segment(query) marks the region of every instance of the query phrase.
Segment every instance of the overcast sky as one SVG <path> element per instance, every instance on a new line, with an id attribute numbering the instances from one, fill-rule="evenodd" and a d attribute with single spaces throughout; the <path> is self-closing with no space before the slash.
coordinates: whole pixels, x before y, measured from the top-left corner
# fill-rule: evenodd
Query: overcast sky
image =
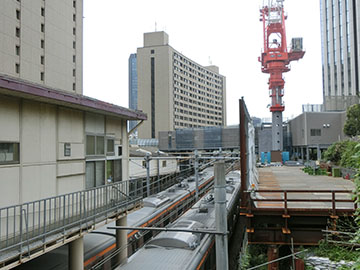
<path id="1" fill-rule="evenodd" d="M 143 45 L 143 33 L 155 31 L 155 24 L 157 30 L 167 32 L 169 36 L 169 44 L 176 50 L 203 66 L 211 64 L 219 66 L 221 75 L 227 76 L 227 124 L 238 124 L 238 99 L 244 96 L 250 115 L 268 119 L 272 116 L 267 107 L 270 102 L 268 95 L 268 75 L 261 73 L 261 65 L 258 61 L 263 45 L 263 30 L 259 10 L 264 0 L 184 0 L 180 1 L 168 0 L 104 0 L 100 1 L 84 0 L 84 94 L 95 98 L 128 108 L 128 57 Z M 321 42 L 319 0 L 286 0 L 284 4 L 288 17 L 286 24 L 288 46 L 292 37 L 303 37 L 306 53 L 303 59 L 297 62 L 292 62 L 290 72 L 285 74 L 285 107 L 284 117 L 293 117 L 301 113 L 301 105 L 309 103 L 314 104 L 322 103 Z"/>

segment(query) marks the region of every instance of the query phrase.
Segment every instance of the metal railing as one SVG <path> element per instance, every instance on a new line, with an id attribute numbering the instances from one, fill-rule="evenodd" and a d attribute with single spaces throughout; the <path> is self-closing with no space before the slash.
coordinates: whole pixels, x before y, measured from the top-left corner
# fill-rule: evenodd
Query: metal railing
<path id="1" fill-rule="evenodd" d="M 261 207 L 260 205 L 256 206 L 249 205 L 247 209 L 251 211 L 257 208 L 272 210 L 279 209 L 283 209 L 285 216 L 291 210 L 303 211 L 305 209 L 308 211 L 322 210 L 329 211 L 330 215 L 336 216 L 338 211 L 344 212 L 355 211 L 358 207 L 351 195 L 353 192 L 349 190 L 253 190 L 248 192 L 253 202 L 266 202 L 277 203 L 280 205 L 267 206 Z M 314 198 L 304 197 L 305 194 L 322 194 L 322 198 L 312 197 Z M 266 198 L 264 197 L 264 193 L 277 194 L 277 197 Z M 256 192 L 258 194 L 262 193 L 262 196 L 256 196 Z M 302 196 L 294 196 L 294 194 L 299 194 Z M 323 196 L 327 194 L 327 197 Z M 342 193 L 343 195 L 339 198 Z"/>
<path id="2" fill-rule="evenodd" d="M 47 243 L 57 241 L 68 236 L 82 231 L 91 229 L 98 223 L 136 206 L 140 205 L 142 198 L 141 192 L 135 189 L 129 190 L 131 181 L 125 181 L 117 182 L 113 184 L 57 196 L 13 206 L 0 208 L 0 262 L 22 255 L 29 256 L 32 250 L 42 247 L 46 247 Z"/>

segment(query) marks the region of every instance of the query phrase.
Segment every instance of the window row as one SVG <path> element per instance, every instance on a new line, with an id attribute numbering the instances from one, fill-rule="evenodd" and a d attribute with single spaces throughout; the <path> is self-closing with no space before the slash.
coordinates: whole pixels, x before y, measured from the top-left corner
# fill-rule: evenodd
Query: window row
<path id="1" fill-rule="evenodd" d="M 173 57 L 175 59 L 177 59 L 182 62 L 199 71 L 217 79 L 220 79 L 220 76 L 204 68 L 199 65 L 195 64 L 195 63 L 188 59 L 183 56 L 179 55 L 178 53 L 174 52 Z"/>
<path id="2" fill-rule="evenodd" d="M 222 87 L 222 81 L 216 81 L 216 83 L 210 82 L 209 81 L 209 80 L 202 79 L 201 77 L 194 75 L 185 71 L 181 68 L 177 66 L 174 66 L 174 74 L 178 76 L 180 75 L 176 74 L 176 72 L 177 72 L 184 75 L 185 76 L 189 77 L 191 79 L 200 83 L 205 84 L 212 87 L 219 89 Z"/>
<path id="3" fill-rule="evenodd" d="M 175 115 L 175 119 L 186 120 L 184 121 L 198 122 L 202 122 L 204 121 L 205 123 L 205 120 L 194 118 L 189 117 L 180 115 Z M 222 121 L 222 119 L 223 118 L 214 116 L 206 115 L 197 115 L 200 117 L 207 119 L 209 119 L 217 121 Z"/>
<path id="4" fill-rule="evenodd" d="M 200 107 L 193 106 L 185 103 L 180 102 L 175 100 L 174 102 L 175 106 L 175 108 L 179 108 L 183 109 L 184 108 L 188 108 L 191 110 L 199 111 L 200 112 L 204 112 L 217 115 L 217 114 L 221 115 L 222 113 L 221 107 L 212 106 L 211 109 L 215 109 L 215 111 L 207 109 Z M 197 115 L 195 114 L 197 113 L 193 112 L 194 115 Z M 192 111 L 189 111 L 189 115 L 191 112 Z M 210 108 L 210 104 L 209 107 L 207 108 Z"/>
<path id="5" fill-rule="evenodd" d="M 190 80 L 186 79 L 181 76 L 180 76 L 175 73 L 174 76 L 174 85 L 177 85 L 190 90 L 196 93 L 203 94 L 203 95 L 211 93 L 217 95 L 221 95 L 222 91 L 222 88 L 216 88 L 220 90 L 218 90 L 196 83 Z M 199 89 L 202 89 L 206 91 L 202 91 Z"/>

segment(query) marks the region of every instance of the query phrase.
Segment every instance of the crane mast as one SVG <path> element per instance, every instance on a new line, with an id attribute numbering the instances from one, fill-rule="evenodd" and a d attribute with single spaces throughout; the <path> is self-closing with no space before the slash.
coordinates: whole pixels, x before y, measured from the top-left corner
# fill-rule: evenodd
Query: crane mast
<path id="1" fill-rule="evenodd" d="M 289 62 L 301 59 L 305 53 L 302 48 L 302 38 L 293 38 L 290 51 L 288 51 L 286 37 L 285 21 L 287 18 L 284 11 L 283 0 L 269 0 L 268 5 L 259 10 L 261 14 L 260 20 L 263 24 L 264 49 L 259 60 L 262 66 L 262 72 L 270 74 L 269 83 L 269 95 L 271 100 L 270 111 L 272 114 L 272 150 L 277 151 L 283 151 L 283 129 L 282 125 L 283 121 L 282 112 L 286 109 L 282 100 L 284 95 L 284 88 L 285 82 L 282 74 L 291 70 L 290 69 Z"/>

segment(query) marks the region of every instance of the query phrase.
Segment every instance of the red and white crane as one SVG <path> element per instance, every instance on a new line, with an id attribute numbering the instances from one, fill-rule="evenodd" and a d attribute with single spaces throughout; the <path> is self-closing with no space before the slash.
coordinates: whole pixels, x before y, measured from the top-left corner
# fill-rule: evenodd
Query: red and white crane
<path id="1" fill-rule="evenodd" d="M 302 48 L 302 38 L 293 38 L 290 51 L 288 51 L 286 37 L 285 21 L 287 17 L 284 12 L 283 0 L 269 0 L 268 5 L 263 7 L 260 11 L 261 15 L 260 21 L 263 21 L 264 46 L 264 50 L 259 60 L 262 65 L 262 72 L 270 74 L 269 83 L 269 95 L 271 99 L 270 110 L 272 113 L 272 150 L 279 151 L 283 151 L 283 134 L 282 121 L 283 123 L 282 112 L 286 109 L 282 100 L 284 94 L 284 88 L 285 82 L 282 74 L 291 70 L 290 69 L 289 62 L 301 59 L 305 53 Z"/>

